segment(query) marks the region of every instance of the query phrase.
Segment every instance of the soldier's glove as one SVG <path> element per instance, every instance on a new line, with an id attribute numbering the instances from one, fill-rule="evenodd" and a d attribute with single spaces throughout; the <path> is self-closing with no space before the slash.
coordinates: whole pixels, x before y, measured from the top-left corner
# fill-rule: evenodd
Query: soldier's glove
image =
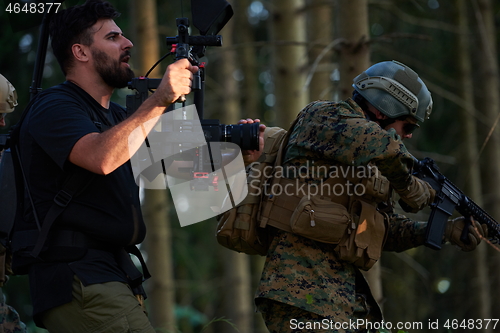
<path id="1" fill-rule="evenodd" d="M 444 236 L 445 241 L 449 241 L 451 243 L 460 247 L 463 251 L 468 252 L 474 250 L 480 243 L 482 238 L 486 238 L 488 234 L 487 225 L 482 223 L 482 225 L 478 222 L 471 219 L 471 224 L 469 224 L 467 237 L 468 241 L 466 244 L 461 239 L 461 237 L 466 223 L 465 217 L 460 217 L 454 219 L 447 222 L 447 224 Z"/>
<path id="2" fill-rule="evenodd" d="M 403 209 L 407 212 L 415 213 L 419 211 L 432 203 L 434 200 L 436 193 L 429 183 L 418 178 L 419 177 L 411 176 L 411 182 L 406 188 L 401 190 L 395 189 L 401 198 L 402 204 Z"/>

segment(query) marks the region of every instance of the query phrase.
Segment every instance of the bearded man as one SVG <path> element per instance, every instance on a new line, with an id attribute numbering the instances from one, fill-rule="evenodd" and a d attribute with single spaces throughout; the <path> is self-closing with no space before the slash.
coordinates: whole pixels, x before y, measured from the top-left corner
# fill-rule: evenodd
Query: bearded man
<path id="1" fill-rule="evenodd" d="M 38 326 L 47 328 L 51 332 L 155 332 L 140 304 L 144 293 L 141 287 L 142 277 L 125 250 L 143 241 L 146 231 L 141 212 L 137 185 L 134 180 L 129 159 L 145 137 L 129 142 L 129 133 L 149 120 L 162 115 L 167 107 L 191 91 L 192 76 L 198 69 L 184 59 L 169 65 L 158 88 L 132 115 L 126 115 L 125 109 L 110 101 L 114 88 L 124 88 L 134 75 L 128 63 L 133 45 L 114 21 L 119 14 L 110 4 L 101 0 L 88 0 L 85 4 L 71 7 L 54 15 L 50 27 L 52 49 L 66 78 L 65 82 L 40 93 L 23 118 L 19 138 L 19 154 L 28 188 L 23 205 L 23 220 L 16 223 L 14 238 L 17 242 L 14 264 L 28 266 L 34 318 Z M 29 254 L 33 247 L 32 240 L 42 232 L 46 216 L 50 214 L 55 202 L 60 206 L 65 206 L 50 227 L 37 262 L 28 264 Z M 76 195 L 68 198 L 67 183 L 76 188 Z M 77 185 L 69 178 L 86 178 L 84 186 Z"/>

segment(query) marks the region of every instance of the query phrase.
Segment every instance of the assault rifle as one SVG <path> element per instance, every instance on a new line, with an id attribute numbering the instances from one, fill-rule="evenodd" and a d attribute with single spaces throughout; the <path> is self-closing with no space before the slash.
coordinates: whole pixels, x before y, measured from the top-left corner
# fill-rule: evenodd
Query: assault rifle
<path id="1" fill-rule="evenodd" d="M 466 218 L 466 226 L 460 240 L 467 242 L 468 240 L 467 236 L 470 217 L 481 224 L 486 224 L 488 228 L 488 232 L 489 240 L 493 243 L 499 243 L 500 239 L 500 225 L 485 211 L 475 203 L 456 186 L 440 172 L 438 167 L 434 161 L 428 157 L 420 161 L 415 158 L 414 173 L 415 176 L 429 183 L 436 192 L 436 196 L 434 201 L 431 206 L 432 210 L 428 222 L 425 245 L 429 247 L 437 250 L 441 248 L 442 241 L 448 219 L 453 213 L 455 209 Z"/>

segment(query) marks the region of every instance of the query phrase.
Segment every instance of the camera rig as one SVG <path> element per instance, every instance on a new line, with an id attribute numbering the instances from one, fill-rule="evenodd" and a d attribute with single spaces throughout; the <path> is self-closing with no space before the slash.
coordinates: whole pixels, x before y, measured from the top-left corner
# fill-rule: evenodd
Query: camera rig
<path id="1" fill-rule="evenodd" d="M 224 142 L 237 144 L 242 150 L 259 150 L 259 123 L 227 125 L 223 124 L 217 119 L 203 119 L 204 107 L 205 63 L 199 61 L 205 56 L 206 46 L 222 46 L 222 36 L 216 35 L 233 15 L 232 7 L 224 0 L 191 0 L 193 21 L 201 35 L 193 36 L 189 34 L 189 19 L 184 17 L 176 19 L 178 35 L 174 37 L 166 37 L 166 45 L 172 48 L 168 55 L 175 54 L 175 60 L 188 59 L 193 66 L 198 66 L 199 70 L 193 77 L 192 89 L 194 93 L 194 103 L 206 142 Z M 191 147 L 193 166 L 193 170 L 184 170 L 192 173 L 192 190 L 208 190 L 209 186 L 214 186 L 216 191 L 216 180 L 212 178 L 212 172 L 220 168 L 222 164 L 222 154 L 218 145 L 208 145 L 201 147 Z M 146 76 L 133 78 L 127 87 L 137 92 L 126 97 L 127 114 L 134 113 L 148 97 L 150 93 L 160 85 L 161 79 L 150 78 Z M 174 125 L 176 129 L 182 128 L 184 132 L 193 125 L 191 120 L 176 120 Z M 168 144 L 175 145 L 183 144 L 181 136 L 169 135 Z M 184 103 L 186 98 L 182 96 L 177 102 Z M 170 125 L 168 130 L 161 129 L 167 131 L 173 130 Z M 172 105 L 167 111 L 173 111 Z"/>

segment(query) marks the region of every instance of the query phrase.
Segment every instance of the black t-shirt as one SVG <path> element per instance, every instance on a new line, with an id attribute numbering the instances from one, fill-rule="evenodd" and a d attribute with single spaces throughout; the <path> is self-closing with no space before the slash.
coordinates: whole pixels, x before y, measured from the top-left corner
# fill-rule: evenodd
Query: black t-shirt
<path id="1" fill-rule="evenodd" d="M 89 133 L 100 132 L 122 121 L 125 117 L 125 111 L 117 104 L 111 103 L 109 109 L 104 108 L 82 89 L 70 82 L 64 82 L 65 90 L 57 87 L 48 89 L 41 94 L 25 118 L 21 127 L 20 136 L 21 157 L 38 217 L 41 222 L 53 203 L 54 197 L 61 187 L 68 174 L 75 166 L 67 159 L 73 147 L 78 140 Z M 120 247 L 141 242 L 145 235 L 145 227 L 140 208 L 138 188 L 134 180 L 131 165 L 127 162 L 108 175 L 95 175 L 85 189 L 75 197 L 54 223 L 52 229 L 68 229 L 81 232 L 93 240 Z M 79 260 L 69 263 L 46 263 L 33 265 L 30 270 L 30 284 L 35 316 L 48 309 L 71 301 L 71 281 L 75 273 L 85 285 L 113 281 L 126 282 L 126 276 L 119 267 L 113 254 L 107 251 L 89 250 L 86 256 Z M 23 225 L 15 229 L 36 229 L 30 204 L 25 204 L 25 208 L 28 212 Z"/>

